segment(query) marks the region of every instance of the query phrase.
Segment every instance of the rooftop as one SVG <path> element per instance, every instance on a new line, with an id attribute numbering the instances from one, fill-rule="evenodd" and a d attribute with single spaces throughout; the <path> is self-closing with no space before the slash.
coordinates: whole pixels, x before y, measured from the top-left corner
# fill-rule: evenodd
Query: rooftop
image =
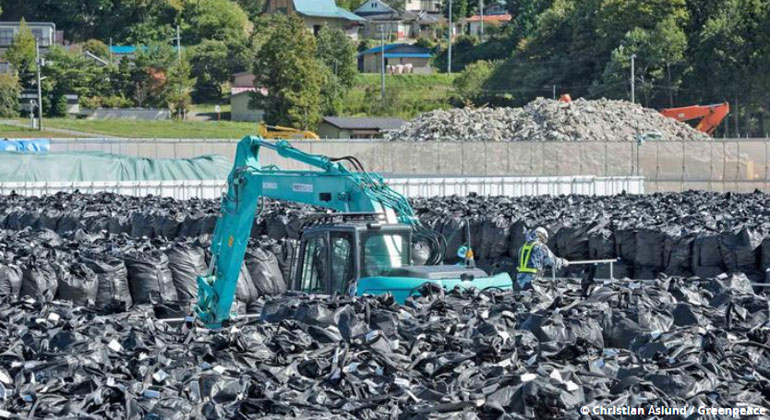
<path id="1" fill-rule="evenodd" d="M 114 45 L 109 47 L 111 53 L 119 55 L 124 54 L 132 54 L 136 53 L 137 49 L 140 48 L 144 51 L 148 50 L 146 46 L 142 46 L 138 47 L 134 45 Z M 172 48 L 175 52 L 177 48 L 175 44 Z"/>
<path id="2" fill-rule="evenodd" d="M 25 23 L 29 26 L 49 26 L 53 28 L 55 28 L 55 23 L 51 22 L 26 21 Z M 0 21 L 0 26 L 18 26 L 20 25 L 20 21 Z"/>
<path id="3" fill-rule="evenodd" d="M 484 15 L 483 19 L 485 23 L 486 22 L 508 22 L 512 20 L 512 16 L 509 14 L 500 14 L 498 15 Z M 481 20 L 481 16 L 477 15 L 474 15 L 466 19 L 469 22 L 477 22 Z"/>
<path id="4" fill-rule="evenodd" d="M 349 11 L 339 8 L 336 4 L 334 0 L 293 0 L 294 7 L 297 13 L 307 16 L 346 19 L 344 20 L 364 22 L 365 19 Z"/>
<path id="5" fill-rule="evenodd" d="M 380 54 L 384 48 L 386 58 L 430 58 L 432 55 L 430 49 L 413 44 L 401 43 L 396 43 L 392 44 L 388 44 L 383 47 L 377 46 L 359 53 L 357 54 L 360 56 L 372 54 Z"/>
<path id="6" fill-rule="evenodd" d="M 405 120 L 398 118 L 388 118 L 384 117 L 380 118 L 376 117 L 323 117 L 323 121 L 340 129 L 359 130 L 392 130 L 401 127 L 405 122 Z"/>

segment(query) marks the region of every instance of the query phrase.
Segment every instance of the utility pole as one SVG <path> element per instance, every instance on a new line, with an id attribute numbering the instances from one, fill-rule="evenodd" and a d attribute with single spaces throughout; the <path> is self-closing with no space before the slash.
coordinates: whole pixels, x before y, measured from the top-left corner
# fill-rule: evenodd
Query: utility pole
<path id="1" fill-rule="evenodd" d="M 109 39 L 109 63 L 112 64 L 113 64 L 113 40 L 111 36 Z"/>
<path id="2" fill-rule="evenodd" d="M 631 57 L 631 102 L 635 104 L 635 62 L 636 54 L 632 54 Z"/>
<path id="3" fill-rule="evenodd" d="M 480 18 L 481 18 L 480 23 L 480 39 L 483 43 L 484 37 L 484 11 L 483 0 L 479 0 L 479 4 Z"/>
<path id="4" fill-rule="evenodd" d="M 380 28 L 381 52 L 381 100 L 384 100 L 385 90 L 385 59 L 384 54 L 385 56 L 384 43 L 384 25 L 381 25 Z"/>
<path id="5" fill-rule="evenodd" d="M 38 107 L 38 130 L 41 131 L 43 130 L 42 115 L 42 101 L 41 78 L 41 71 L 42 63 L 40 57 L 39 42 L 36 37 L 35 41 L 36 53 L 36 75 L 37 85 Z"/>
<path id="6" fill-rule="evenodd" d="M 176 39 L 178 62 L 178 67 L 179 89 L 180 99 L 182 92 L 183 88 L 182 83 L 182 65 L 181 44 L 180 27 L 177 23 L 176 28 Z M 186 121 L 186 116 L 183 108 L 181 111 L 182 121 Z"/>
<path id="7" fill-rule="evenodd" d="M 553 100 L 556 100 L 556 85 L 554 85 L 556 84 L 552 85 L 552 94 Z"/>
<path id="8" fill-rule="evenodd" d="M 452 0 L 449 0 L 449 11 L 448 16 L 449 20 L 448 43 L 448 66 L 447 73 L 451 75 L 452 69 L 451 70 L 452 55 L 452 37 L 453 33 L 452 12 Z"/>
<path id="9" fill-rule="evenodd" d="M 181 67 L 182 60 L 181 53 L 181 47 L 180 43 L 181 43 L 180 31 L 180 27 L 178 24 L 176 27 L 176 36 L 177 48 L 178 62 Z"/>

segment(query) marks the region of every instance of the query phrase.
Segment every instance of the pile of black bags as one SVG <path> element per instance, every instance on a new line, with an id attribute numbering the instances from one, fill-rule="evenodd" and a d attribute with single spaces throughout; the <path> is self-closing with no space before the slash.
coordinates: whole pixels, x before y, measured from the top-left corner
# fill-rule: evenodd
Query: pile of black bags
<path id="1" fill-rule="evenodd" d="M 24 297 L 31 297 L 44 301 L 56 299 L 70 301 L 77 305 L 102 310 L 126 309 L 133 304 L 153 304 L 173 302 L 190 302 L 197 299 L 197 277 L 206 273 L 210 257 L 208 235 L 192 238 L 180 238 L 170 241 L 160 238 L 134 238 L 125 234 L 113 235 L 106 233 L 90 234 L 79 230 L 71 235 L 60 236 L 55 232 L 45 229 L 34 230 L 27 228 L 20 231 L 0 230 L 0 297 L 7 297 L 13 300 Z M 283 259 L 282 244 L 265 236 L 250 241 L 239 284 L 236 308 L 242 312 L 260 296 L 281 293 L 286 290 L 284 275 L 275 252 Z"/>
<path id="2" fill-rule="evenodd" d="M 683 193 L 591 197 L 585 196 L 486 197 L 471 195 L 412 199 L 412 205 L 423 223 L 444 235 L 448 246 L 446 263 L 455 263 L 457 250 L 466 240 L 465 226 L 470 225 L 473 248 L 481 266 L 489 271 L 507 271 L 514 275 L 517 253 L 528 230 L 541 225 L 551 232 L 549 246 L 559 256 L 573 260 L 619 258 L 614 276 L 651 280 L 660 274 L 708 278 L 722 273 L 743 272 L 755 282 L 765 281 L 770 258 L 770 196 L 759 192 L 749 194 L 690 192 Z M 92 195 L 61 193 L 42 197 L 0 196 L 0 230 L 46 229 L 67 237 L 78 231 L 88 234 L 126 235 L 136 238 L 190 241 L 213 232 L 219 212 L 219 201 L 194 199 L 183 201 L 151 196 L 141 198 L 102 193 Z M 267 237 L 275 241 L 298 240 L 308 215 L 322 210 L 307 206 L 264 200 L 251 232 L 252 240 Z M 579 275 L 582 266 L 566 268 L 560 275 Z M 597 277 L 609 277 L 608 268 L 604 266 L 598 268 Z"/>
<path id="3" fill-rule="evenodd" d="M 355 298 L 342 297 L 322 298 L 293 293 L 271 298 L 259 297 L 252 303 L 262 318 L 236 320 L 224 329 L 208 330 L 200 324 L 158 321 L 158 309 L 141 303 L 128 312 L 105 316 L 70 304 L 28 298 L 15 303 L 0 297 L 0 346 L 4 349 L 0 371 L 0 416 L 28 418 L 183 419 L 263 418 L 370 419 L 571 419 L 604 417 L 580 415 L 581 407 L 674 408 L 742 407 L 757 410 L 770 407 L 767 385 L 770 380 L 770 301 L 754 293 L 746 276 L 736 275 L 700 281 L 675 277 L 644 284 L 625 282 L 582 288 L 577 281 L 535 282 L 533 290 L 525 292 L 420 290 L 422 295 L 398 306 L 390 296 Z M 657 416 L 661 418 L 702 418 L 698 416 Z"/>
<path id="4" fill-rule="evenodd" d="M 549 247 L 557 255 L 570 260 L 602 259 L 619 258 L 614 275 L 620 278 L 652 279 L 662 274 L 708 278 L 723 273 L 742 272 L 756 282 L 765 281 L 766 272 L 770 266 L 770 195 L 759 192 L 749 194 L 691 192 L 642 195 L 621 195 L 606 197 L 572 196 L 496 197 L 438 197 L 413 200 L 413 206 L 424 223 L 444 235 L 448 244 L 448 262 L 456 262 L 456 249 L 465 242 L 464 231 L 469 224 L 474 248 L 484 268 L 515 266 L 518 251 L 528 230 L 541 226 L 550 232 Z M 574 266 L 564 270 L 559 275 L 578 275 L 584 267 Z M 599 268 L 597 276 L 607 278 L 609 274 L 606 266 Z"/>
<path id="5" fill-rule="evenodd" d="M 299 235 L 306 216 L 318 209 L 267 202 L 255 222 L 236 291 L 235 312 L 261 313 L 261 318 L 240 319 L 220 330 L 209 330 L 197 322 L 163 322 L 158 319 L 189 314 L 197 292 L 196 279 L 210 264 L 209 242 L 218 210 L 217 201 L 122 197 L 111 194 L 62 194 L 40 198 L 0 196 L 0 418 L 211 419 L 233 418 L 470 419 L 582 419 L 581 407 L 693 407 L 770 407 L 770 300 L 752 285 L 770 265 L 768 195 L 692 193 L 605 197 L 446 197 L 412 200 L 421 221 L 446 237 L 450 263 L 469 226 L 476 255 L 488 270 L 515 270 L 514 259 L 528 229 L 544 225 L 551 233 L 549 244 L 557 254 L 570 259 L 621 258 L 615 277 L 658 278 L 652 282 L 618 281 L 536 280 L 531 291 L 446 291 L 426 286 L 401 306 L 388 295 L 362 298 L 309 296 L 286 291 L 291 259 L 290 245 Z"/>

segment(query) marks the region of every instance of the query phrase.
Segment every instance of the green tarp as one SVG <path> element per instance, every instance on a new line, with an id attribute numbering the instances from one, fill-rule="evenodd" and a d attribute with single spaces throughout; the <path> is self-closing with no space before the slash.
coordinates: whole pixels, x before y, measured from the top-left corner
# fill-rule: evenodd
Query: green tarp
<path id="1" fill-rule="evenodd" d="M 231 160 L 219 155 L 209 155 L 186 159 L 153 159 L 100 152 L 53 152 L 33 154 L 14 152 L 0 152 L 0 182 L 28 182 L 105 181 L 147 181 L 180 180 L 225 180 L 232 167 Z"/>

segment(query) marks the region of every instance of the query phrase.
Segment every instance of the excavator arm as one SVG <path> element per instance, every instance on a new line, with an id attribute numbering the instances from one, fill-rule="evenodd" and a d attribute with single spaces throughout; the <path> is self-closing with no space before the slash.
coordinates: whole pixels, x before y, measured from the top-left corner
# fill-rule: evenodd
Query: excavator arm
<path id="1" fill-rule="evenodd" d="M 695 128 L 702 132 L 712 135 L 718 126 L 729 113 L 729 103 L 721 103 L 723 104 L 703 105 L 697 105 L 675 108 L 669 108 L 659 111 L 664 115 L 682 121 L 686 121 L 701 118 Z"/>
<path id="2" fill-rule="evenodd" d="M 290 127 L 268 125 L 261 121 L 258 125 L 258 133 L 262 138 L 269 139 L 301 139 L 320 140 L 320 137 L 314 132 L 307 130 L 301 130 Z"/>
<path id="3" fill-rule="evenodd" d="M 216 326 L 229 317 L 238 279 L 260 196 L 308 204 L 347 213 L 354 212 L 381 213 L 387 223 L 400 223 L 411 225 L 415 231 L 426 233 L 405 197 L 390 189 L 379 175 L 365 172 L 358 161 L 352 157 L 333 159 L 325 156 L 308 154 L 294 148 L 287 141 L 269 142 L 255 136 L 246 136 L 238 143 L 233 169 L 228 178 L 228 191 L 222 198 L 220 214 L 212 239 L 212 259 L 207 275 L 198 277 L 198 303 L 196 309 L 197 314 L 207 325 Z M 291 171 L 281 170 L 273 166 L 263 168 L 259 162 L 259 153 L 262 146 L 274 150 L 281 156 L 315 167 L 318 171 Z M 355 172 L 348 170 L 341 161 L 347 161 L 359 170 Z M 434 260 L 444 259 L 441 255 Z"/>

